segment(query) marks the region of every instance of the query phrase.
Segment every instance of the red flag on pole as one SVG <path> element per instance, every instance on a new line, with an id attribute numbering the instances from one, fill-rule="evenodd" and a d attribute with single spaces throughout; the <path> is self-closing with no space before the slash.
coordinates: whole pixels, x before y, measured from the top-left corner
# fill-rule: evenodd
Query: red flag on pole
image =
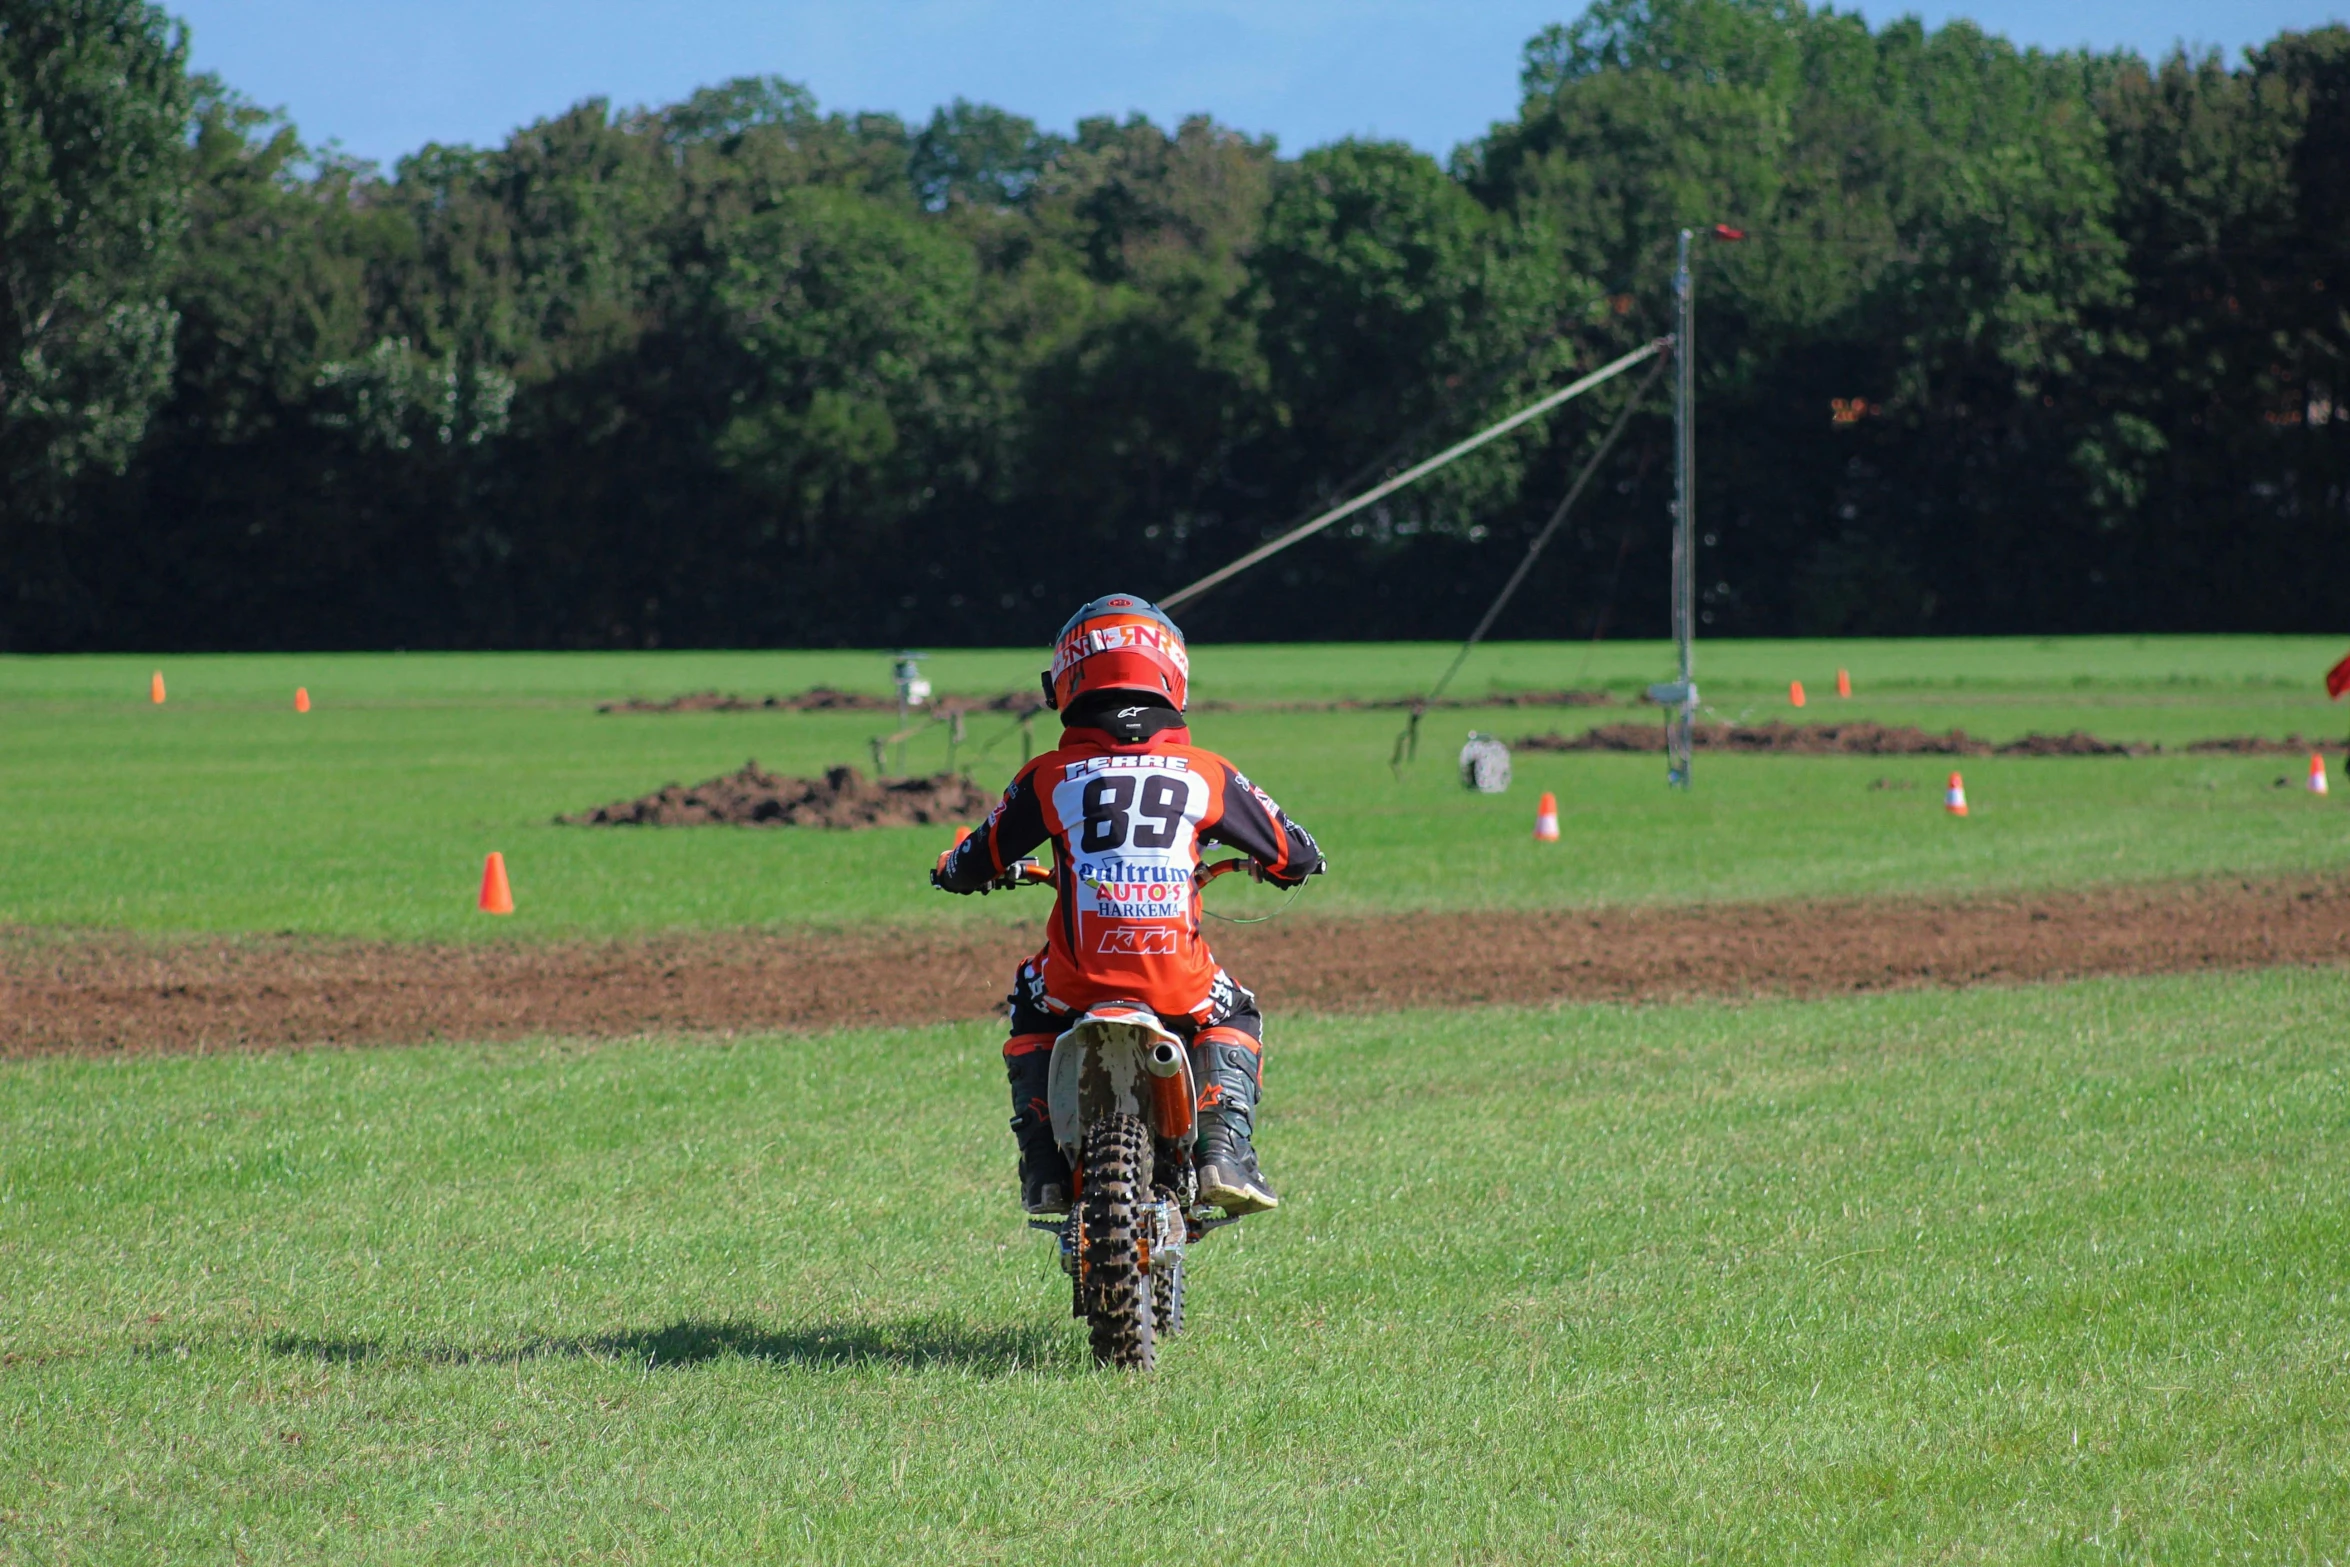
<path id="1" fill-rule="evenodd" d="M 2325 683 L 2329 698 L 2340 699 L 2350 688 L 2350 656 L 2346 656 L 2328 671 Z"/>

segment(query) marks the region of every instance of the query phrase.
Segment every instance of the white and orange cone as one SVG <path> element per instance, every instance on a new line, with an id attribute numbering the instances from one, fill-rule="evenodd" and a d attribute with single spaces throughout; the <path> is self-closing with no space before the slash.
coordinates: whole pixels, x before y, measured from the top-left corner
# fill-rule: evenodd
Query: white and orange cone
<path id="1" fill-rule="evenodd" d="M 1554 842 L 1559 840 L 1560 836 L 1556 798 L 1553 792 L 1544 792 L 1539 798 L 1534 837 L 1539 842 Z"/>
<path id="2" fill-rule="evenodd" d="M 2313 794 L 2326 795 L 2329 791 L 2328 782 L 2323 756 L 2319 753 L 2313 753 L 2310 759 L 2307 787 Z"/>
<path id="3" fill-rule="evenodd" d="M 1970 814 L 1961 774 L 1954 771 L 1949 778 L 1946 794 L 1945 807 L 1949 814 L 1962 817 Z"/>
<path id="4" fill-rule="evenodd" d="M 492 851 L 487 856 L 477 904 L 480 912 L 493 915 L 513 915 L 515 908 L 510 883 L 502 852 Z"/>

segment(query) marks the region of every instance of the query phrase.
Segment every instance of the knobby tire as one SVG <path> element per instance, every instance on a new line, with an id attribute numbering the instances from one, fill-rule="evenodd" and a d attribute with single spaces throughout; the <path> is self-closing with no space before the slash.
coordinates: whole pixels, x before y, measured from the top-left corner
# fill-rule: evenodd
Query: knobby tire
<path id="1" fill-rule="evenodd" d="M 1089 1127 L 1083 1147 L 1084 1179 L 1081 1209 L 1088 1319 L 1095 1362 L 1123 1369 L 1149 1371 L 1155 1366 L 1154 1314 L 1150 1273 L 1144 1263 L 1143 1206 L 1148 1201 L 1152 1151 L 1149 1133 L 1138 1118 L 1121 1112 Z"/>

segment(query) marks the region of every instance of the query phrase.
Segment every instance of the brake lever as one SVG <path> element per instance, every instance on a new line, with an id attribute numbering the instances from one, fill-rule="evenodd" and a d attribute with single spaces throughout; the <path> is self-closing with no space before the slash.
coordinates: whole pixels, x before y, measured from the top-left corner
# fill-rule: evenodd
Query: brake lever
<path id="1" fill-rule="evenodd" d="M 1052 877 L 1034 857 L 1023 857 L 1010 863 L 1002 874 L 989 884 L 1007 891 L 1028 884 L 1046 884 Z"/>

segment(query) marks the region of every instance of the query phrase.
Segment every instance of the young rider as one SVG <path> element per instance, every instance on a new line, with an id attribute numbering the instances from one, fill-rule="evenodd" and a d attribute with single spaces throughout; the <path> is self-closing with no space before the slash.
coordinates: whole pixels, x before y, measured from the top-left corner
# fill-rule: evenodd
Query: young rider
<path id="1" fill-rule="evenodd" d="M 1056 849 L 1055 898 L 1046 945 L 1015 976 L 1006 1058 L 1025 1209 L 1038 1215 L 1069 1212 L 1072 1183 L 1067 1161 L 1052 1136 L 1046 1097 L 1051 1046 L 1073 1017 L 1099 1001 L 1129 1000 L 1148 1005 L 1187 1043 L 1199 1089 L 1195 1159 L 1202 1199 L 1234 1215 L 1274 1208 L 1279 1201 L 1258 1167 L 1250 1136 L 1261 1087 L 1262 1019 L 1252 993 L 1224 973 L 1202 936 L 1195 877 L 1203 844 L 1220 843 L 1245 853 L 1276 886 L 1293 887 L 1324 866 L 1315 840 L 1225 758 L 1192 745 L 1182 713 L 1188 699 L 1188 659 L 1181 632 L 1162 611 L 1134 595 L 1112 594 L 1085 604 L 1061 630 L 1043 679 L 1047 704 L 1060 712 L 1065 729 L 1059 747 L 1023 766 L 983 825 L 939 860 L 931 879 L 944 890 L 968 895 L 1005 884 L 1015 862 L 1050 839 Z"/>

